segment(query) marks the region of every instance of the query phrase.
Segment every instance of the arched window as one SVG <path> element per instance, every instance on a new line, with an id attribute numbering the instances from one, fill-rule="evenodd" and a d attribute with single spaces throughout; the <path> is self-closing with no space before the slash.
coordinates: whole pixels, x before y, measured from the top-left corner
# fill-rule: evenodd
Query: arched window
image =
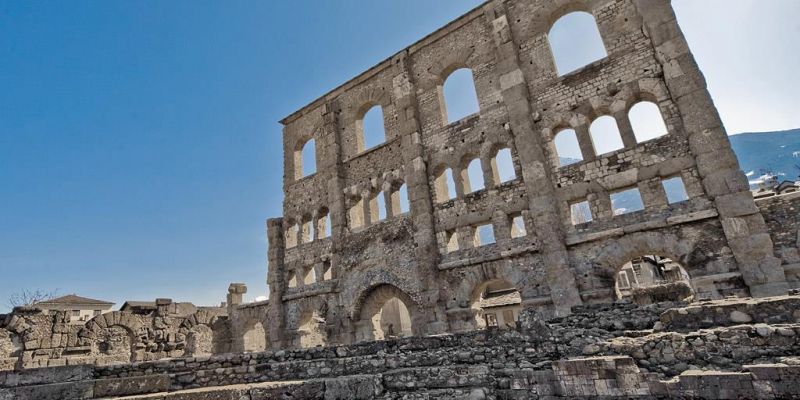
<path id="1" fill-rule="evenodd" d="M 294 177 L 296 181 L 304 177 L 316 173 L 316 148 L 314 138 L 307 141 L 298 145 L 295 149 L 293 157 L 294 157 Z"/>
<path id="2" fill-rule="evenodd" d="M 371 222 L 376 222 L 387 218 L 387 213 L 385 197 L 382 191 L 377 194 L 370 203 L 370 207 L 372 211 L 371 217 L 373 221 Z"/>
<path id="3" fill-rule="evenodd" d="M 377 105 L 369 109 L 365 114 L 363 118 L 360 122 L 362 137 L 363 142 L 360 145 L 359 151 L 363 151 L 374 147 L 384 143 L 386 139 L 384 121 L 384 117 L 382 107 Z"/>
<path id="4" fill-rule="evenodd" d="M 610 116 L 602 116 L 593 121 L 590 127 L 590 134 L 594 149 L 597 155 L 609 153 L 624 148 L 624 145 L 615 119 Z"/>
<path id="5" fill-rule="evenodd" d="M 302 164 L 303 176 L 307 176 L 316 173 L 316 151 L 315 140 L 311 139 L 303 145 L 302 156 Z"/>
<path id="6" fill-rule="evenodd" d="M 559 166 L 565 166 L 583 161 L 583 159 L 579 143 L 576 132 L 572 129 L 564 129 L 557 133 L 554 140 L 559 163 Z"/>
<path id="7" fill-rule="evenodd" d="M 441 203 L 447 201 L 456 197 L 455 185 L 452 170 L 453 169 L 447 168 L 441 170 L 436 176 L 434 181 L 435 189 L 435 194 L 437 203 Z"/>
<path id="8" fill-rule="evenodd" d="M 550 31 L 548 37 L 553 57 L 559 77 L 608 56 L 595 20 L 591 14 L 584 12 L 574 12 L 563 16 L 555 22 Z"/>
<path id="9" fill-rule="evenodd" d="M 442 90 L 443 94 L 442 109 L 443 115 L 448 124 L 459 120 L 465 117 L 479 112 L 479 104 L 476 92 L 472 71 L 468 68 L 461 68 L 451 73 L 445 81 Z"/>
<path id="10" fill-rule="evenodd" d="M 492 166 L 496 185 L 516 179 L 516 174 L 512 158 L 511 150 L 509 148 L 505 148 L 499 150 L 496 156 L 492 160 Z"/>
<path id="11" fill-rule="evenodd" d="M 628 116 L 636 138 L 639 143 L 666 135 L 668 131 L 659 107 L 654 103 L 645 101 L 635 104 L 629 111 Z"/>
<path id="12" fill-rule="evenodd" d="M 481 190 L 485 188 L 481 163 L 479 159 L 474 159 L 469 163 L 467 168 L 462 171 L 462 183 L 465 195 L 466 194 Z"/>

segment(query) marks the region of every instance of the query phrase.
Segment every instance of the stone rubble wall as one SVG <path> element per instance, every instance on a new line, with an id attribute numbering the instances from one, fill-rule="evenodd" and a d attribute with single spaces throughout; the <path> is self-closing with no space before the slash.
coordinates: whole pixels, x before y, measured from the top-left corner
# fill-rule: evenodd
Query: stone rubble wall
<path id="1" fill-rule="evenodd" d="M 777 323 L 754 323 L 675 332 L 659 319 L 667 315 L 682 315 L 685 308 L 698 307 L 692 314 L 710 316 L 730 312 L 733 299 L 686 306 L 679 303 L 634 306 L 629 304 L 584 306 L 568 317 L 541 321 L 533 308 L 525 311 L 518 331 L 485 331 L 430 337 L 419 337 L 327 347 L 193 357 L 104 366 L 67 366 L 0 373 L 0 399 L 86 399 L 128 396 L 132 399 L 278 399 L 526 399 L 549 398 L 800 398 L 800 320 Z M 799 296 L 779 298 L 740 301 L 739 310 L 749 307 L 761 310 L 793 307 Z M 651 329 L 661 323 L 663 331 Z"/>
<path id="2" fill-rule="evenodd" d="M 117 311 L 99 315 L 83 324 L 71 324 L 65 312 L 53 312 L 47 313 L 34 309 L 19 309 L 9 315 L 0 315 L 0 371 L 6 370 L 86 364 L 105 365 L 185 356 L 193 354 L 208 354 L 229 351 L 231 338 L 225 335 L 227 320 L 224 308 L 201 308 L 191 315 L 179 316 L 156 312 L 149 316 Z M 163 304 L 164 311 L 168 309 L 168 304 Z"/>
<path id="3" fill-rule="evenodd" d="M 776 255 L 781 259 L 787 280 L 791 288 L 800 289 L 800 193 L 787 194 L 759 199 L 756 203 L 764 217 L 766 224 L 775 244 Z"/>

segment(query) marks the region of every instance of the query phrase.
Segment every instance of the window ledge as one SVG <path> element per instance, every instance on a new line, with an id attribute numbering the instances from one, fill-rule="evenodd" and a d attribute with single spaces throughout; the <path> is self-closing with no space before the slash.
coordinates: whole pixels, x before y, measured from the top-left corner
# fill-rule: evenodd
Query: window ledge
<path id="1" fill-rule="evenodd" d="M 287 289 L 288 293 L 282 296 L 282 301 L 287 301 L 316 296 L 334 292 L 338 282 L 337 278 L 324 281 Z"/>
<path id="2" fill-rule="evenodd" d="M 620 236 L 624 234 L 676 225 L 713 218 L 718 216 L 717 210 L 712 209 L 711 209 L 663 218 L 659 218 L 632 224 L 617 228 L 609 229 L 597 232 L 569 234 L 566 239 L 566 244 L 569 246 Z"/>
<path id="3" fill-rule="evenodd" d="M 451 122 L 443 126 L 442 129 L 456 129 L 460 128 L 465 125 L 470 125 L 470 128 L 476 121 L 480 120 L 481 114 L 480 110 L 476 112 L 461 118 L 461 119 Z"/>
<path id="4" fill-rule="evenodd" d="M 494 261 L 518 255 L 537 251 L 537 247 L 533 245 L 526 246 L 511 250 L 500 251 L 483 256 L 463 259 L 442 263 L 438 267 L 439 270 L 446 270 Z M 496 245 L 496 243 L 469 249 L 470 250 Z"/>

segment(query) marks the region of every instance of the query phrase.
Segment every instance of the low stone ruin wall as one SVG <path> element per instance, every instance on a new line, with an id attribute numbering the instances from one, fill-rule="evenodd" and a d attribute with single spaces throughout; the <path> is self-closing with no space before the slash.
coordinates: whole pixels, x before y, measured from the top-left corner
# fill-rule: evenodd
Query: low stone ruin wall
<path id="1" fill-rule="evenodd" d="M 517 331 L 492 330 L 432 337 L 417 337 L 340 346 L 194 357 L 104 366 L 70 366 L 0 373 L 0 399 L 83 399 L 124 397 L 128 399 L 238 399 L 527 399 L 563 397 L 578 398 L 800 398 L 800 315 L 784 312 L 791 317 L 775 320 L 760 317 L 770 310 L 788 310 L 800 301 L 798 295 L 777 298 L 730 300 L 692 304 L 666 303 L 638 307 L 630 304 L 579 307 L 568 317 L 546 321 L 537 320 L 531 310 L 524 312 Z M 720 322 L 720 326 L 705 328 L 694 322 L 739 310 L 749 310 L 750 323 Z"/>
<path id="2" fill-rule="evenodd" d="M 179 357 L 190 355 L 219 353 L 230 351 L 230 336 L 225 334 L 227 321 L 224 309 L 199 309 L 189 316 L 176 316 L 167 312 L 170 304 L 164 304 L 161 310 L 149 315 L 142 315 L 126 312 L 113 312 L 97 316 L 84 324 L 71 324 L 65 312 L 53 312 L 47 313 L 33 309 L 18 309 L 14 313 L 0 316 L 0 371 L 87 364 L 104 365 Z"/>

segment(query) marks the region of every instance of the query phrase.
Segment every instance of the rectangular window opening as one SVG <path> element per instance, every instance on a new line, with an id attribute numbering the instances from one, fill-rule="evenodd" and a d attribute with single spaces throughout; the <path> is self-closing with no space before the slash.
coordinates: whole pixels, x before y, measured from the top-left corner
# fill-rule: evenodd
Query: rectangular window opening
<path id="1" fill-rule="evenodd" d="M 489 224 L 483 224 L 485 225 L 480 225 L 475 228 L 475 237 L 474 239 L 475 247 L 490 245 L 495 243 L 495 238 L 493 229 L 493 225 Z"/>
<path id="2" fill-rule="evenodd" d="M 516 238 L 523 237 L 527 235 L 524 219 L 523 219 L 522 215 L 517 215 L 512 218 L 511 225 L 511 237 Z"/>
<path id="3" fill-rule="evenodd" d="M 669 204 L 679 203 L 685 201 L 689 199 L 685 186 L 681 177 L 678 176 L 662 180 L 662 185 L 666 193 Z"/>
<path id="4" fill-rule="evenodd" d="M 580 202 L 571 204 L 570 207 L 572 223 L 574 225 L 579 225 L 585 223 L 591 222 L 593 219 L 590 206 L 588 201 L 582 201 Z"/>
<path id="5" fill-rule="evenodd" d="M 618 216 L 644 210 L 644 205 L 638 188 L 632 188 L 623 190 L 610 194 L 613 215 Z"/>

